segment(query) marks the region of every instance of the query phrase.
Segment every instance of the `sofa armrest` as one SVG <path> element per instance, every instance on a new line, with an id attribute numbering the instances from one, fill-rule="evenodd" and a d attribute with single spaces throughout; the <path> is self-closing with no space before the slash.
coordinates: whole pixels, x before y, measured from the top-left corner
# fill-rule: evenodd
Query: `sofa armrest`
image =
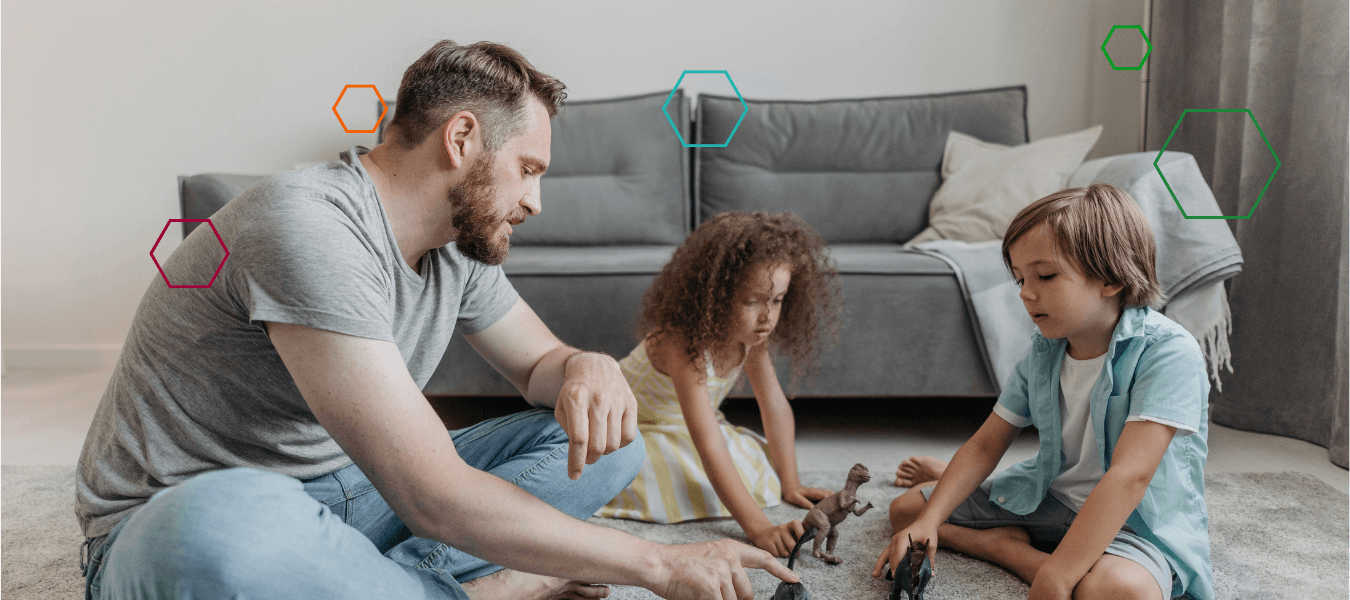
<path id="1" fill-rule="evenodd" d="M 181 219 L 208 219 L 228 202 L 263 178 L 264 176 L 229 174 L 200 174 L 195 176 L 178 176 Z M 184 238 L 201 223 L 183 222 Z"/>

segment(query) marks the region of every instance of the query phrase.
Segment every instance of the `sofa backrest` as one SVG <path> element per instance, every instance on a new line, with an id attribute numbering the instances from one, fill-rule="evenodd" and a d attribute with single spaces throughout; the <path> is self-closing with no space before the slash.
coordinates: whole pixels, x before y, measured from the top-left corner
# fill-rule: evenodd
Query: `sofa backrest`
<path id="1" fill-rule="evenodd" d="M 672 96 L 668 92 L 590 101 L 568 101 L 552 122 L 551 162 L 547 173 L 541 180 L 542 213 L 516 228 L 511 238 L 512 245 L 585 245 L 680 244 L 690 230 L 692 221 L 690 159 L 661 110 L 668 97 L 671 120 L 681 128 L 681 133 L 687 140 L 691 129 L 688 103 L 681 89 Z M 382 143 L 389 117 L 381 121 L 377 140 Z M 391 116 L 397 103 L 388 101 Z"/>
<path id="2" fill-rule="evenodd" d="M 991 142 L 1014 145 L 1028 142 L 1025 85 L 987 90 L 916 96 L 817 101 L 779 101 L 745 100 L 748 110 L 727 147 L 695 149 L 695 217 L 700 223 L 723 211 L 792 211 L 813 225 L 829 243 L 905 242 L 927 226 L 927 204 L 940 183 L 940 170 L 948 132 L 954 130 Z M 700 95 L 694 135 L 698 143 L 724 143 L 744 110 L 737 97 Z"/>
<path id="3" fill-rule="evenodd" d="M 662 111 L 670 92 L 658 93 L 614 99 L 568 102 L 552 122 L 552 156 L 548 172 L 541 180 L 542 213 L 518 227 L 512 237 L 512 245 L 567 245 L 680 244 L 687 235 L 692 221 L 688 152 L 683 148 Z M 668 103 L 672 121 L 682 128 L 682 135 L 689 139 L 689 106 L 682 91 L 677 91 Z"/>

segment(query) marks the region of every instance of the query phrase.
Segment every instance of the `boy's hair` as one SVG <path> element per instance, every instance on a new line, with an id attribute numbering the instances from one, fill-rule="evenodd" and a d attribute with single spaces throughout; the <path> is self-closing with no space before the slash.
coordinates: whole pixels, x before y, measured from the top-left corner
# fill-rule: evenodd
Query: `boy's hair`
<path id="1" fill-rule="evenodd" d="M 821 334 L 833 341 L 837 334 L 840 289 L 838 274 L 823 239 L 803 220 L 789 212 L 773 215 L 763 212 L 731 212 L 719 214 L 698 227 L 675 252 L 645 294 L 639 328 L 643 337 L 654 330 L 679 332 L 689 341 L 686 351 L 693 363 L 705 369 L 702 353 L 728 338 L 732 327 L 730 316 L 740 289 L 754 268 L 783 262 L 789 265 L 792 277 L 781 309 L 779 321 L 769 339 L 771 350 L 783 350 L 792 356 L 794 381 L 801 379 L 813 364 Z"/>
<path id="2" fill-rule="evenodd" d="M 1144 213 L 1127 193 L 1111 185 L 1098 183 L 1086 188 L 1072 188 L 1051 194 L 1034 202 L 1019 212 L 1009 225 L 1003 239 L 1002 254 L 1007 268 L 1011 271 L 1009 247 L 1023 234 L 1044 223 L 1058 242 L 1061 254 L 1071 259 L 1087 277 L 1123 287 L 1118 296 L 1122 307 L 1147 306 L 1156 309 L 1166 301 L 1157 279 L 1155 267 L 1156 245 L 1151 227 Z"/>
<path id="3" fill-rule="evenodd" d="M 565 85 L 555 78 L 540 72 L 519 52 L 504 45 L 487 42 L 461 46 L 450 40 L 444 40 L 434 45 L 405 71 L 398 93 L 395 113 L 389 125 L 391 142 L 406 150 L 415 148 L 456 113 L 466 110 L 474 114 L 483 128 L 484 144 L 488 152 L 495 152 L 504 142 L 520 132 L 527 114 L 527 97 L 532 95 L 541 101 L 551 117 L 556 116 L 566 98 Z"/>

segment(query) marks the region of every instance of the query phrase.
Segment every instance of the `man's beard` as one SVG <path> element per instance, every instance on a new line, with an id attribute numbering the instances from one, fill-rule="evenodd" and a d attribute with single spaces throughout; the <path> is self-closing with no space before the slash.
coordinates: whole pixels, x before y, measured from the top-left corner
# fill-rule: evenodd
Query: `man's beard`
<path id="1" fill-rule="evenodd" d="M 504 234 L 494 237 L 504 220 L 493 211 L 492 201 L 494 188 L 491 175 L 495 157 L 488 155 L 467 173 L 463 182 L 451 188 L 448 193 L 448 199 L 453 207 L 452 224 L 457 230 L 456 247 L 460 253 L 473 260 L 488 265 L 500 265 L 509 254 L 509 238 Z"/>

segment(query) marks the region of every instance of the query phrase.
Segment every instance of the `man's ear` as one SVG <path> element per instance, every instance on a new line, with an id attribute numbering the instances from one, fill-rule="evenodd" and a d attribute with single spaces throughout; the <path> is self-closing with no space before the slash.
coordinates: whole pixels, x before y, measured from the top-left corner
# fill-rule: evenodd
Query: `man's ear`
<path id="1" fill-rule="evenodd" d="M 468 111 L 461 111 L 451 117 L 446 123 L 442 130 L 442 143 L 452 167 L 461 168 L 468 154 L 480 150 L 482 146 L 481 126 L 474 114 Z"/>

